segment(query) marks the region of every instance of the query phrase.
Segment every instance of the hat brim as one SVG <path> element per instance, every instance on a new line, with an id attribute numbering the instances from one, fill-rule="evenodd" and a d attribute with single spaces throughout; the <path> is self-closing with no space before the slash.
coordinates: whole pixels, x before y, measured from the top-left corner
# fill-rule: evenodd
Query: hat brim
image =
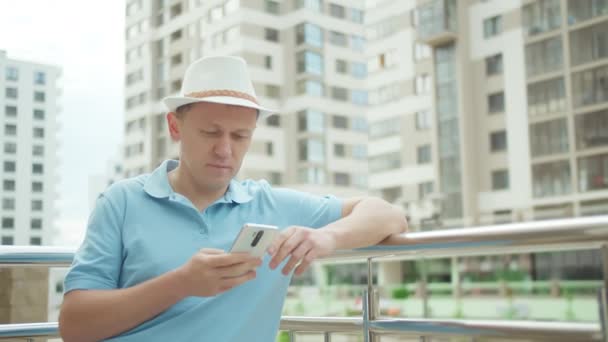
<path id="1" fill-rule="evenodd" d="M 207 102 L 216 103 L 239 106 L 255 109 L 259 111 L 259 118 L 264 119 L 272 115 L 277 114 L 277 110 L 272 110 L 258 105 L 248 100 L 226 96 L 217 96 L 200 98 L 177 96 L 170 96 L 164 98 L 162 101 L 169 111 L 175 111 L 178 107 L 192 103 Z"/>

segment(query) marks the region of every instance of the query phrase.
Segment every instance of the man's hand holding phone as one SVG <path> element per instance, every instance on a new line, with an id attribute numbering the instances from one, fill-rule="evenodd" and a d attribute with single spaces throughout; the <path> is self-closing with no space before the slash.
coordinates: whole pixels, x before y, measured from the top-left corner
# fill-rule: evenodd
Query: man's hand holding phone
<path id="1" fill-rule="evenodd" d="M 182 289 L 184 296 L 193 296 L 208 297 L 216 295 L 231 289 L 255 278 L 256 276 L 256 270 L 262 263 L 261 258 L 245 253 L 226 253 L 225 251 L 216 249 L 202 249 L 196 254 L 185 264 L 175 271 L 181 278 Z"/>

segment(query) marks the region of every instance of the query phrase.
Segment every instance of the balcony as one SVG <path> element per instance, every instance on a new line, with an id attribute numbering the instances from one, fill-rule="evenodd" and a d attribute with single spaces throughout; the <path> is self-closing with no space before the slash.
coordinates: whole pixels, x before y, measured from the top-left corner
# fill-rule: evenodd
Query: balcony
<path id="1" fill-rule="evenodd" d="M 431 46 L 439 46 L 457 39 L 457 5 L 455 0 L 434 0 L 417 8 L 419 18 L 418 35 L 418 40 Z"/>
<path id="2" fill-rule="evenodd" d="M 316 317 L 282 316 L 280 328 L 289 341 L 293 341 L 299 332 L 316 333 L 327 342 L 337 335 L 357 335 L 356 340 L 375 341 L 382 336 L 420 337 L 422 341 L 430 337 L 444 338 L 449 337 L 480 339 L 485 338 L 499 338 L 503 340 L 554 341 L 606 341 L 606 333 L 601 327 L 606 327 L 607 313 L 605 290 L 602 285 L 608 282 L 608 274 L 604 274 L 602 284 L 593 286 L 593 290 L 602 289 L 598 301 L 600 312 L 600 324 L 589 322 L 576 323 L 568 322 L 525 321 L 509 319 L 505 320 L 432 319 L 426 318 L 388 318 L 381 314 L 378 289 L 372 282 L 373 260 L 381 261 L 383 257 L 393 258 L 397 256 L 406 260 L 479 256 L 564 250 L 598 249 L 602 251 L 604 264 L 608 259 L 608 216 L 593 217 L 513 224 L 442 231 L 408 233 L 386 241 L 384 245 L 349 251 L 341 251 L 321 261 L 324 262 L 343 262 L 349 260 L 367 261 L 367 285 L 360 286 L 363 291 L 361 304 L 360 317 Z M 2 246 L 0 250 L 0 266 L 32 266 L 45 267 L 70 265 L 74 249 L 56 247 Z M 57 323 L 0 324 L 0 338 L 19 338 L 54 337 L 58 335 Z M 462 283 L 458 292 L 467 291 L 467 284 Z"/>

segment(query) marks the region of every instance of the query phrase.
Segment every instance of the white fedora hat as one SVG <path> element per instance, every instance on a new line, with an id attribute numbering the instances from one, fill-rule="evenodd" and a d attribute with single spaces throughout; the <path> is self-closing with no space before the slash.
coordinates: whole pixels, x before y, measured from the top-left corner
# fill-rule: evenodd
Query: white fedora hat
<path id="1" fill-rule="evenodd" d="M 199 59 L 192 63 L 187 69 L 182 84 L 180 96 L 169 96 L 164 98 L 163 102 L 169 111 L 174 111 L 179 107 L 188 104 L 200 102 L 209 102 L 240 106 L 258 109 L 260 118 L 264 118 L 277 112 L 260 106 L 247 70 L 247 64 L 242 58 L 230 56 L 214 56 Z"/>

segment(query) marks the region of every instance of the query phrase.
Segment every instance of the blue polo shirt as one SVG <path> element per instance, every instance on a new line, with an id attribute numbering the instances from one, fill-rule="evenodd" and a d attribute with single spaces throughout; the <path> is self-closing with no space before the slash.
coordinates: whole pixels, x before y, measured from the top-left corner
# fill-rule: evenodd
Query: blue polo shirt
<path id="1" fill-rule="evenodd" d="M 247 222 L 275 225 L 282 229 L 294 225 L 319 228 L 341 218 L 341 201 L 333 196 L 321 197 L 286 189 L 273 188 L 265 181 L 231 181 L 225 195 L 201 212 L 185 197 L 173 191 L 168 181 L 168 172 L 178 165 L 177 161 L 167 160 L 152 173 L 116 183 L 101 194 L 89 219 L 86 236 L 65 279 L 65 292 L 80 289 L 106 289 L 128 288 L 181 266 L 202 248 L 216 248 L 228 251 L 241 226 Z M 268 267 L 270 257 L 266 255 L 255 279 L 214 297 L 187 297 L 160 314 L 129 331 L 110 339 L 114 341 L 212 341 L 233 342 L 252 341 L 267 342 L 274 341 L 279 326 L 283 303 L 291 277 L 282 275 L 279 268 L 272 270 Z"/>

